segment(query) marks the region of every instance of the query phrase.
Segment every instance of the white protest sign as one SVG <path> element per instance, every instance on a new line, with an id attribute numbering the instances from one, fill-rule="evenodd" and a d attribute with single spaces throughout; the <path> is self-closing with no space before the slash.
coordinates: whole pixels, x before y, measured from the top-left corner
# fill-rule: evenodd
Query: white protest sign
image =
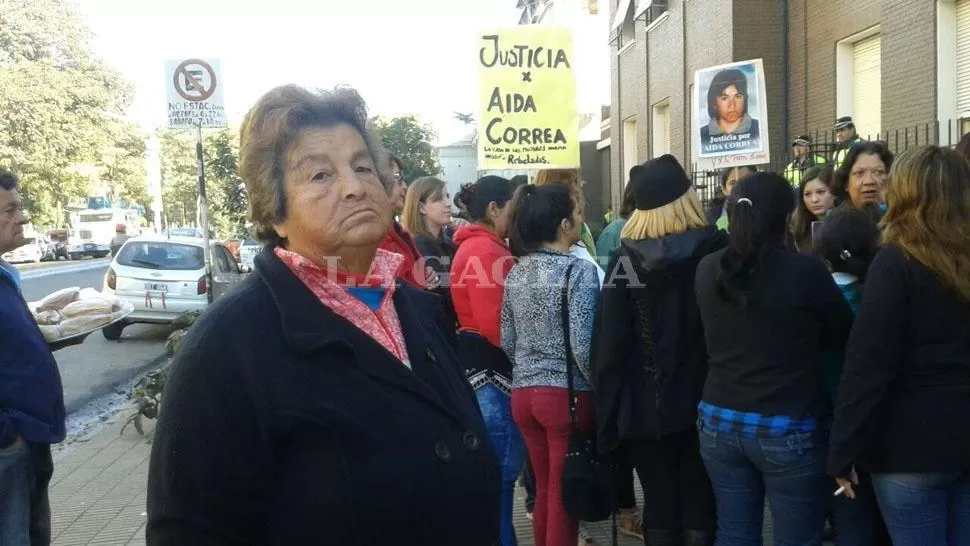
<path id="1" fill-rule="evenodd" d="M 228 124 L 224 106 L 220 64 L 218 60 L 189 59 L 168 61 L 165 66 L 166 78 L 168 128 L 226 128 Z"/>

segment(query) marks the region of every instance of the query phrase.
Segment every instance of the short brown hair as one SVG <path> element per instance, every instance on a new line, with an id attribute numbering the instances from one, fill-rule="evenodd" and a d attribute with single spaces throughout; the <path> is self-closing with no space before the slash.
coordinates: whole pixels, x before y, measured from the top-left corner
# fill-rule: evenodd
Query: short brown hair
<path id="1" fill-rule="evenodd" d="M 332 127 L 343 124 L 351 126 L 361 134 L 376 166 L 381 165 L 382 149 L 368 128 L 366 104 L 355 89 L 347 87 L 336 87 L 331 90 L 310 91 L 296 85 L 287 85 L 273 89 L 261 97 L 245 116 L 240 131 L 239 172 L 247 191 L 250 217 L 255 226 L 255 237 L 268 244 L 278 246 L 284 242 L 272 225 L 286 219 L 287 211 L 284 186 L 287 153 L 302 133 L 308 129 Z M 390 187 L 390 180 L 384 169 L 378 168 L 380 178 L 386 189 Z"/>

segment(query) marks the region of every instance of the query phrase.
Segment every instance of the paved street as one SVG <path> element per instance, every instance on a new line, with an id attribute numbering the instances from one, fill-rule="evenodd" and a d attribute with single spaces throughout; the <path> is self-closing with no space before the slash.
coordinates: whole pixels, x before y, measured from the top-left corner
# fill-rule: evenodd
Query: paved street
<path id="1" fill-rule="evenodd" d="M 167 327 L 147 325 L 133 325 L 125 329 L 123 337 L 119 342 L 108 342 L 98 331 L 89 336 L 83 344 L 61 350 L 55 354 L 63 381 L 66 409 L 69 414 L 81 408 L 90 401 L 110 393 L 115 385 L 127 382 L 141 373 L 159 363 L 164 351 L 164 342 L 171 330 Z M 108 259 L 47 263 L 19 266 L 23 277 L 23 294 L 28 301 L 37 300 L 58 289 L 72 286 L 102 288 L 104 276 L 109 264 Z"/>

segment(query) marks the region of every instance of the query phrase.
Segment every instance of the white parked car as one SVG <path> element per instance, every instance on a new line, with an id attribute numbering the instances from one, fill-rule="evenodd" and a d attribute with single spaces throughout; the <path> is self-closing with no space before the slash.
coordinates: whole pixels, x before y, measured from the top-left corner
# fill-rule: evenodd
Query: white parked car
<path id="1" fill-rule="evenodd" d="M 35 237 L 26 238 L 26 244 L 12 251 L 6 253 L 2 255 L 2 259 L 10 263 L 17 263 L 32 262 L 36 263 L 42 261 L 47 253 L 46 249 L 42 244 L 41 240 Z"/>
<path id="2" fill-rule="evenodd" d="M 204 310 L 211 303 L 229 291 L 242 277 L 238 266 L 229 251 L 222 245 L 216 242 L 211 243 L 212 264 L 211 278 L 206 275 L 202 239 L 197 238 L 154 236 L 131 238 L 123 245 L 106 273 L 103 291 L 131 304 L 135 310 L 125 320 L 102 329 L 105 339 L 118 340 L 126 326 L 135 323 L 170 324 L 183 313 Z"/>
<path id="3" fill-rule="evenodd" d="M 254 268 L 254 258 L 261 252 L 263 245 L 253 239 L 246 238 L 248 239 L 243 240 L 239 247 L 240 262 L 244 271 L 251 272 Z"/>

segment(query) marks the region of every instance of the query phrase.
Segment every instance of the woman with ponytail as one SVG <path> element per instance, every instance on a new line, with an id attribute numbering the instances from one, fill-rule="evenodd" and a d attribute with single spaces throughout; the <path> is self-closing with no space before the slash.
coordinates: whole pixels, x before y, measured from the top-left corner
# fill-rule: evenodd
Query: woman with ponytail
<path id="1" fill-rule="evenodd" d="M 709 358 L 709 369 L 699 410 L 698 423 L 701 453 L 715 492 L 718 525 L 716 545 L 761 544 L 765 496 L 771 509 L 776 544 L 822 545 L 827 498 L 831 493 L 825 479 L 825 460 L 831 411 L 818 361 L 821 350 L 843 350 L 852 325 L 853 313 L 827 270 L 816 257 L 800 254 L 785 246 L 785 234 L 794 204 L 790 185 L 776 173 L 759 173 L 743 178 L 734 189 L 727 205 L 730 228 L 728 248 L 706 256 L 698 266 L 695 287 Z"/>
<path id="2" fill-rule="evenodd" d="M 505 352 L 513 362 L 512 414 L 523 435 L 535 473 L 537 498 L 533 514 L 533 528 L 536 546 L 573 546 L 578 542 L 578 522 L 566 513 L 562 504 L 562 477 L 571 426 L 567 380 L 567 347 L 571 348 L 576 367 L 573 371 L 578 427 L 591 432 L 594 426 L 589 367 L 593 315 L 599 294 L 599 282 L 595 265 L 570 254 L 570 248 L 580 240 L 582 221 L 582 199 L 575 189 L 566 185 L 552 184 L 543 186 L 526 185 L 518 189 L 512 206 L 510 236 L 512 252 L 521 259 L 508 274 L 501 315 L 501 343 Z M 567 289 L 568 344 L 562 309 L 562 292 L 564 285 Z"/>
<path id="3" fill-rule="evenodd" d="M 514 481 L 522 470 L 525 447 L 512 417 L 511 400 L 512 366 L 500 343 L 501 324 L 500 319 L 505 281 L 514 261 L 505 240 L 508 235 L 510 204 L 514 189 L 511 181 L 499 176 L 484 176 L 473 184 L 463 186 L 459 198 L 473 224 L 459 229 L 453 239 L 458 246 L 451 269 L 452 282 L 450 290 L 459 325 L 456 352 L 467 379 L 474 389 L 491 441 L 499 460 L 502 484 L 502 502 L 500 516 L 501 546 L 516 546 L 512 516 Z M 466 441 L 465 448 L 472 449 L 471 444 Z"/>

